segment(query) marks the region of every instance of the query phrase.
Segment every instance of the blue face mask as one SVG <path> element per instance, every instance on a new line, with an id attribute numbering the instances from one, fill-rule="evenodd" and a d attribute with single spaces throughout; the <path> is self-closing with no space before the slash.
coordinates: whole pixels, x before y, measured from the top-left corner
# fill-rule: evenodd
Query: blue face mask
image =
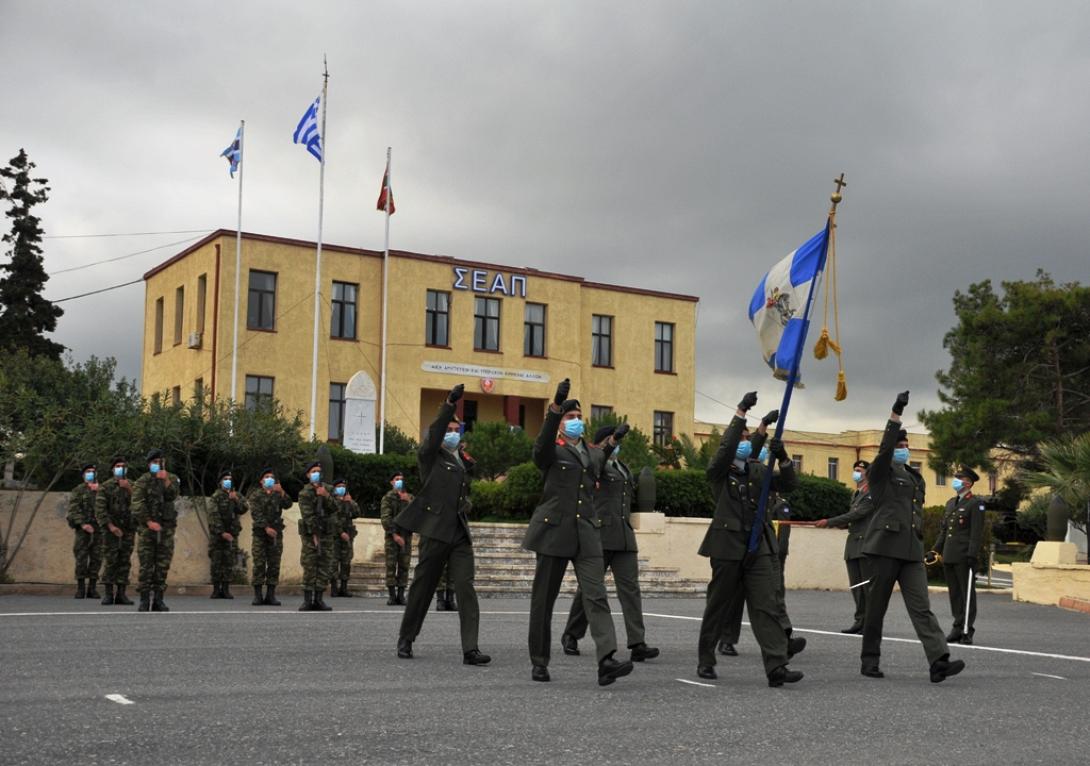
<path id="1" fill-rule="evenodd" d="M 400 491 L 403 489 L 404 483 L 402 479 L 396 479 L 393 484 L 395 490 Z"/>
<path id="2" fill-rule="evenodd" d="M 222 479 L 222 485 L 223 489 L 228 491 L 232 489 L 233 483 L 231 479 Z"/>
<path id="3" fill-rule="evenodd" d="M 615 460 L 618 457 L 621 451 L 621 447 L 620 445 L 616 445 L 613 450 L 612 452 L 612 456 Z"/>
<path id="4" fill-rule="evenodd" d="M 340 497 L 346 495 L 346 487 L 342 486 L 337 486 L 334 490 L 336 496 Z"/>
<path id="5" fill-rule="evenodd" d="M 276 481 L 274 477 L 266 477 L 262 479 L 262 484 L 263 488 L 268 489 L 272 489 L 275 485 Z"/>
<path id="6" fill-rule="evenodd" d="M 910 453 L 909 448 L 905 447 L 906 448 L 894 448 L 892 460 L 894 464 L 904 465 L 908 462 Z"/>
<path id="7" fill-rule="evenodd" d="M 456 431 L 448 431 L 444 436 L 443 442 L 444 446 L 450 450 L 455 449 L 459 444 L 461 440 L 461 434 Z"/>
<path id="8" fill-rule="evenodd" d="M 581 438 L 584 432 L 585 426 L 584 422 L 579 418 L 575 418 L 563 422 L 564 435 L 572 439 L 577 439 Z"/>
<path id="9" fill-rule="evenodd" d="M 153 474 L 157 474 L 161 469 L 161 465 L 158 463 L 152 462 L 149 467 L 149 471 Z"/>
<path id="10" fill-rule="evenodd" d="M 863 478 L 863 474 L 859 470 L 853 471 L 852 476 L 853 481 L 857 483 L 861 482 Z"/>
<path id="11" fill-rule="evenodd" d="M 952 486 L 955 492 L 960 493 L 964 488 L 964 482 L 959 478 L 955 478 L 952 482 Z"/>
<path id="12" fill-rule="evenodd" d="M 119 478 L 123 478 L 126 473 L 126 467 L 122 466 L 117 466 L 113 468 L 113 473 L 114 477 Z"/>
<path id="13" fill-rule="evenodd" d="M 309 474 L 309 478 L 310 482 L 316 484 L 320 482 L 321 478 L 321 472 L 316 471 Z"/>
<path id="14" fill-rule="evenodd" d="M 762 447 L 762 448 L 759 454 L 759 460 L 763 463 L 767 463 L 769 455 L 769 451 L 767 447 Z"/>
<path id="15" fill-rule="evenodd" d="M 740 442 L 736 450 L 736 459 L 743 460 L 747 460 L 752 453 L 752 444 L 748 441 Z"/>
<path id="16" fill-rule="evenodd" d="M 95 472 L 89 471 L 84 473 L 84 478 L 85 482 L 89 483 L 93 483 L 95 479 Z"/>

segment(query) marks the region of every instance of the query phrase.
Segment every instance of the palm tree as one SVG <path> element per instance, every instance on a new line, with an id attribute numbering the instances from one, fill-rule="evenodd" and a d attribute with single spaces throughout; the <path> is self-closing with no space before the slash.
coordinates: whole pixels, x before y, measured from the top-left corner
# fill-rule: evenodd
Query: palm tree
<path id="1" fill-rule="evenodd" d="M 1047 489 L 1056 497 L 1060 498 L 1066 506 L 1072 524 L 1085 533 L 1090 519 L 1090 431 L 1076 436 L 1066 436 L 1040 445 L 1040 461 L 1044 470 L 1021 472 L 1020 480 L 1029 487 Z M 1055 513 L 1050 506 L 1050 517 Z M 1050 519 L 1050 528 L 1054 524 Z"/>

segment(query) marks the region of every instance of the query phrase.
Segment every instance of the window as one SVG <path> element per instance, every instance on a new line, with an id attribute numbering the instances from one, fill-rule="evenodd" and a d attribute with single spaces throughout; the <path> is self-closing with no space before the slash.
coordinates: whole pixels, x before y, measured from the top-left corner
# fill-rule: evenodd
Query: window
<path id="1" fill-rule="evenodd" d="M 545 304 L 526 303 L 524 318 L 524 355 L 532 357 L 545 357 L 545 326 L 546 308 Z"/>
<path id="2" fill-rule="evenodd" d="M 272 407 L 274 378 L 270 377 L 246 375 L 245 384 L 245 406 L 246 410 L 268 409 Z"/>
<path id="3" fill-rule="evenodd" d="M 247 319 L 247 329 L 270 330 L 275 330 L 274 320 L 275 316 L 277 273 L 250 270 L 249 275 L 249 285 Z"/>
<path id="4" fill-rule="evenodd" d="M 196 331 L 203 335 L 205 328 L 206 298 L 207 288 L 207 275 L 203 274 L 198 277 L 197 285 L 196 308 Z"/>
<path id="5" fill-rule="evenodd" d="M 475 310 L 474 349 L 480 351 L 499 351 L 500 303 L 500 299 L 476 297 L 475 302 Z"/>
<path id="6" fill-rule="evenodd" d="M 328 440 L 343 440 L 346 403 L 346 383 L 330 383 L 328 437 Z"/>
<path id="7" fill-rule="evenodd" d="M 357 284 L 333 281 L 332 298 L 331 337 L 335 338 L 350 339 L 356 339 L 357 294 L 358 288 Z"/>
<path id="8" fill-rule="evenodd" d="M 155 307 L 154 352 L 156 354 L 161 353 L 163 341 L 164 321 L 164 298 L 161 297 L 156 300 Z"/>
<path id="9" fill-rule="evenodd" d="M 997 487 L 998 474 L 994 471 L 990 471 L 988 475 L 989 487 L 989 494 L 995 494 Z"/>
<path id="10" fill-rule="evenodd" d="M 177 345 L 181 344 L 183 335 L 184 307 L 184 286 L 180 286 L 176 288 L 175 303 L 174 330 L 173 344 Z"/>
<path id="11" fill-rule="evenodd" d="M 463 405 L 463 432 L 468 433 L 472 431 L 478 419 L 478 401 L 465 399 Z"/>
<path id="12" fill-rule="evenodd" d="M 674 373 L 673 345 L 674 333 L 674 323 L 655 322 L 655 372 Z"/>
<path id="13" fill-rule="evenodd" d="M 593 366 L 612 367 L 612 316 L 592 315 L 592 362 Z"/>
<path id="14" fill-rule="evenodd" d="M 181 395 L 181 386 L 174 386 L 171 390 L 171 395 L 172 405 L 176 407 L 180 406 L 182 402 Z"/>
<path id="15" fill-rule="evenodd" d="M 828 460 L 827 474 L 829 479 L 836 481 L 838 480 L 838 474 L 839 462 L 838 458 L 830 457 Z"/>
<path id="16" fill-rule="evenodd" d="M 661 446 L 666 446 L 673 440 L 673 413 L 669 412 L 655 411 L 653 418 L 653 438 L 654 444 Z"/>
<path id="17" fill-rule="evenodd" d="M 426 300 L 426 345 L 448 347 L 449 343 L 449 318 L 450 292 L 428 290 Z"/>
<path id="18" fill-rule="evenodd" d="M 599 405 L 591 404 L 591 423 L 597 424 L 604 418 L 605 418 L 613 414 L 613 406 Z"/>
<path id="19" fill-rule="evenodd" d="M 798 474 L 802 474 L 803 470 L 803 456 L 797 454 L 792 456 L 792 461 Z"/>
<path id="20" fill-rule="evenodd" d="M 946 486 L 947 480 L 945 469 L 936 470 L 936 486 Z"/>

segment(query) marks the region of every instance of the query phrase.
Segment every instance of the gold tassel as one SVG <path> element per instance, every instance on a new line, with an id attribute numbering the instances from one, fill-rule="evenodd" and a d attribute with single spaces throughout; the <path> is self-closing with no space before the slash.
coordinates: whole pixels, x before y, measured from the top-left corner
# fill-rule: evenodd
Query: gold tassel
<path id="1" fill-rule="evenodd" d="M 826 358 L 828 353 L 828 349 L 831 342 L 829 336 L 828 327 L 822 329 L 821 335 L 814 348 L 814 354 L 815 358 L 820 360 Z"/>
<path id="2" fill-rule="evenodd" d="M 837 387 L 835 397 L 835 401 L 842 401 L 846 398 L 847 394 L 846 378 L 843 370 L 838 371 Z"/>

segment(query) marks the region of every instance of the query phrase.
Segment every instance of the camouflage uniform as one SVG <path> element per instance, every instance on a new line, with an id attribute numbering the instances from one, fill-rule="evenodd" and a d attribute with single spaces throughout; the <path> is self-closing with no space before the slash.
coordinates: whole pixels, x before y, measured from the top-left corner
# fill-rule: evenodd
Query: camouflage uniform
<path id="1" fill-rule="evenodd" d="M 242 528 L 240 517 L 247 512 L 245 500 L 236 493 L 236 499 L 231 499 L 231 493 L 220 486 L 211 496 L 212 508 L 208 515 L 210 572 L 213 585 L 213 598 L 233 598 L 229 591 L 229 584 L 232 578 L 238 553 L 238 537 Z M 233 539 L 229 542 L 221 537 L 224 532 L 230 533 Z"/>
<path id="2" fill-rule="evenodd" d="M 343 500 L 335 496 L 334 535 L 329 577 L 331 588 L 331 595 L 348 596 L 347 585 L 350 575 L 354 552 L 354 540 L 358 533 L 353 519 L 363 516 L 357 502 L 350 500 Z M 350 538 L 347 542 L 340 537 L 342 532 L 347 532 Z M 336 584 L 339 579 L 340 583 L 339 591 Z"/>
<path id="3" fill-rule="evenodd" d="M 333 486 L 321 483 L 326 492 L 325 496 L 318 495 L 314 484 L 309 481 L 299 493 L 298 501 L 300 512 L 299 530 L 302 545 L 300 559 L 303 570 L 304 610 L 313 608 L 307 600 L 308 591 L 313 600 L 312 605 L 318 609 L 327 609 L 321 596 L 329 579 L 335 534 L 333 520 L 337 510 L 333 496 Z"/>
<path id="4" fill-rule="evenodd" d="M 97 492 L 91 489 L 87 482 L 83 482 L 70 493 L 66 520 L 74 532 L 73 552 L 75 560 L 75 576 L 80 585 L 75 597 L 84 598 L 83 580 L 90 580 L 89 593 L 93 593 L 93 597 L 99 597 L 94 591 L 102 560 L 102 544 L 100 531 L 95 516 L 94 510 Z M 89 533 L 81 528 L 85 523 L 95 528 L 94 532 Z"/>
<path id="5" fill-rule="evenodd" d="M 273 589 L 278 584 L 283 545 L 284 522 L 282 516 L 282 511 L 291 507 L 292 501 L 286 493 L 282 495 L 272 490 L 267 491 L 259 486 L 253 489 L 249 494 L 247 500 L 250 509 L 253 526 L 251 557 L 252 557 L 252 583 L 255 588 L 266 586 Z M 275 529 L 278 534 L 274 539 L 265 532 L 267 527 Z"/>
<path id="6" fill-rule="evenodd" d="M 412 547 L 412 534 L 407 532 L 404 536 L 405 544 L 404 548 L 398 545 L 393 536 L 393 519 L 408 506 L 413 497 L 408 494 L 408 500 L 402 499 L 398 491 L 392 489 L 382 497 L 380 509 L 381 521 L 385 534 L 385 559 L 386 571 L 385 584 L 388 589 L 399 588 L 401 592 L 399 602 L 403 602 L 403 589 L 407 587 Z"/>
<path id="7" fill-rule="evenodd" d="M 154 594 L 157 610 L 166 611 L 161 600 L 166 587 L 166 582 L 174 551 L 174 539 L 177 517 L 175 502 L 179 495 L 179 477 L 168 472 L 169 486 L 148 471 L 137 479 L 133 488 L 131 511 L 137 526 L 137 550 L 139 561 L 139 589 L 141 596 L 141 610 L 145 610 L 149 594 Z M 148 521 L 158 522 L 162 527 L 161 532 L 152 531 L 147 526 Z"/>
<path id="8" fill-rule="evenodd" d="M 111 478 L 100 486 L 95 502 L 95 515 L 103 540 L 102 547 L 104 563 L 102 574 L 102 580 L 108 591 L 112 587 L 118 588 L 114 603 L 129 604 L 123 590 L 128 587 L 135 533 L 135 526 L 130 507 L 132 492 L 131 484 L 126 488 L 121 486 L 116 478 Z M 110 523 L 122 532 L 120 538 L 109 531 Z"/>

